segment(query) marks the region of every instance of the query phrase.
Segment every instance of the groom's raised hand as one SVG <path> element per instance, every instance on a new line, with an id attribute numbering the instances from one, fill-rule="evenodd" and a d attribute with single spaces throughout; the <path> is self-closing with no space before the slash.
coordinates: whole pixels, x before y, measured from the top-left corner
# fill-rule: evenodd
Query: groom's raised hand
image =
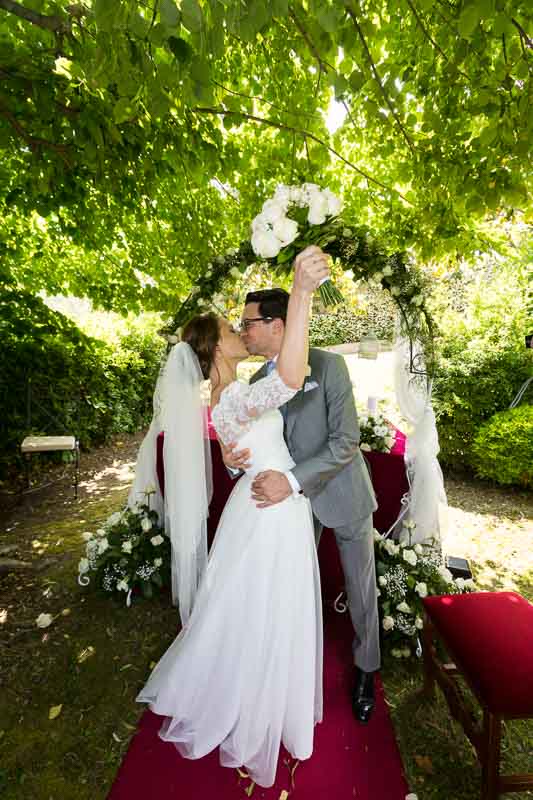
<path id="1" fill-rule="evenodd" d="M 256 475 L 251 487 L 252 497 L 256 502 L 257 508 L 265 508 L 281 502 L 293 493 L 293 489 L 288 479 L 284 473 L 273 470 L 267 470 Z"/>

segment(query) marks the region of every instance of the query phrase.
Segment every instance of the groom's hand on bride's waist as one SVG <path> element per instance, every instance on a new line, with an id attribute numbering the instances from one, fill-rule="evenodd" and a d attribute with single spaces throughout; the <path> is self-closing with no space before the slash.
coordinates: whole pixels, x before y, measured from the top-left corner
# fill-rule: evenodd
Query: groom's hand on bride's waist
<path id="1" fill-rule="evenodd" d="M 236 443 L 234 442 L 225 445 L 220 441 L 222 456 L 225 466 L 234 470 L 243 470 L 247 469 L 251 466 L 250 461 L 250 449 L 235 450 Z"/>
<path id="2" fill-rule="evenodd" d="M 251 485 L 252 497 L 256 502 L 257 508 L 265 508 L 274 505 L 283 501 L 293 493 L 293 489 L 286 475 L 282 472 L 272 470 L 268 470 L 257 474 Z"/>

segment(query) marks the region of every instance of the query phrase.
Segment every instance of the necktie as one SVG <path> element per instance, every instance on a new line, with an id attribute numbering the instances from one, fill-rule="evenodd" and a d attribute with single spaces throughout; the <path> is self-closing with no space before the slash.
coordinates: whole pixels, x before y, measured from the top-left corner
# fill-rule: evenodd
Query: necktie
<path id="1" fill-rule="evenodd" d="M 268 376 L 276 367 L 276 362 L 273 360 L 268 360 L 266 363 L 266 370 Z"/>

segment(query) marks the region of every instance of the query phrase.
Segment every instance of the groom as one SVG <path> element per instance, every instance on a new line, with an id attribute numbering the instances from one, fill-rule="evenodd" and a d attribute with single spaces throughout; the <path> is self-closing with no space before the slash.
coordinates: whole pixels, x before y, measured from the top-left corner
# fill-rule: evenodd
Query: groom
<path id="1" fill-rule="evenodd" d="M 313 511 L 317 546 L 324 526 L 333 527 L 343 567 L 348 605 L 356 634 L 353 645 L 356 676 L 352 710 L 360 722 L 368 722 L 374 706 L 374 673 L 380 666 L 379 631 L 374 553 L 372 513 L 377 506 L 369 476 L 359 448 L 359 429 L 352 387 L 344 360 L 341 356 L 312 348 L 309 354 L 310 372 L 302 389 L 280 410 L 285 420 L 285 438 L 296 467 L 286 473 L 270 470 L 258 474 L 252 485 L 252 493 L 259 507 L 267 507 L 282 501 L 293 493 L 303 493 L 310 500 Z M 250 355 L 263 355 L 268 361 L 252 376 L 252 382 L 266 376 L 275 364 L 283 337 L 289 295 L 283 289 L 268 289 L 248 293 L 241 321 L 242 338 Z M 248 450 L 236 451 L 232 443 L 224 449 L 224 461 L 228 467 L 241 469 L 248 465 Z"/>

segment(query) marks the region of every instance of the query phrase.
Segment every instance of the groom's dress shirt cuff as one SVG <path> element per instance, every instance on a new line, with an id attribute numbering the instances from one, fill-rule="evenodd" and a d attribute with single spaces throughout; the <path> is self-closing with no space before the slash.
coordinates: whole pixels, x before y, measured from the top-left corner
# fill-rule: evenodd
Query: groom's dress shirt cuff
<path id="1" fill-rule="evenodd" d="M 234 468 L 227 466 L 227 470 L 233 475 L 235 476 L 239 475 L 242 471 L 242 470 L 238 468 Z"/>
<path id="2" fill-rule="evenodd" d="M 293 491 L 294 495 L 299 495 L 301 492 L 301 487 L 298 481 L 294 475 L 290 470 L 284 473 Z"/>

